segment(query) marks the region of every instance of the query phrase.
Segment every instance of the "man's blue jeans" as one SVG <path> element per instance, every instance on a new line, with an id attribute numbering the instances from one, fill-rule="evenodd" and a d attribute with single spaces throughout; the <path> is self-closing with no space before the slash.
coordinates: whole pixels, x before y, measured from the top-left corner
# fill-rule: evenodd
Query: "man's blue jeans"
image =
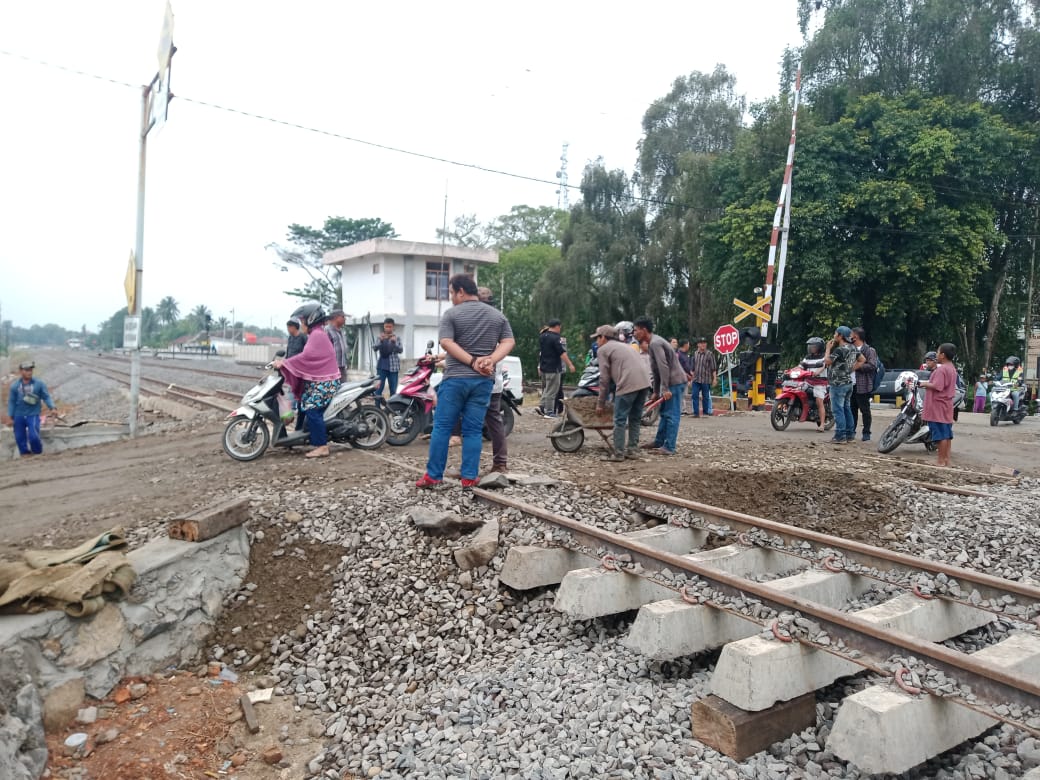
<path id="1" fill-rule="evenodd" d="M 622 395 L 614 395 L 614 417 L 613 444 L 617 454 L 624 454 L 626 450 L 626 430 L 627 432 L 627 449 L 634 449 L 638 446 L 640 433 L 643 408 L 650 390 L 645 389 Z"/>
<path id="2" fill-rule="evenodd" d="M 835 439 L 842 440 L 850 440 L 854 438 L 855 424 L 853 420 L 851 409 L 851 398 L 854 387 L 854 382 L 844 385 L 832 385 L 829 389 L 833 415 L 835 420 Z"/>
<path id="3" fill-rule="evenodd" d="M 658 429 L 655 438 L 654 445 L 675 453 L 681 413 L 682 396 L 685 391 L 685 384 L 677 384 L 667 388 L 671 393 L 671 398 L 661 403 Z"/>
<path id="4" fill-rule="evenodd" d="M 12 418 L 14 429 L 14 438 L 20 454 L 42 454 L 42 442 L 40 434 L 41 415 L 35 415 L 16 415 Z"/>
<path id="5" fill-rule="evenodd" d="M 375 395 L 375 403 L 380 406 L 385 406 L 385 400 L 383 394 L 384 385 L 389 385 L 389 394 L 391 397 L 396 393 L 398 382 L 398 372 L 381 369 L 377 371 L 379 382 Z"/>
<path id="6" fill-rule="evenodd" d="M 691 396 L 692 400 L 692 412 L 695 417 L 700 415 L 701 400 L 703 407 L 703 413 L 707 416 L 712 416 L 713 412 L 711 394 L 711 385 L 708 383 L 696 382 L 692 382 Z"/>
<path id="7" fill-rule="evenodd" d="M 492 378 L 444 378 L 437 388 L 437 405 L 435 410 L 426 473 L 431 479 L 442 480 L 448 455 L 449 439 L 461 416 L 462 455 L 461 474 L 462 479 L 475 480 L 478 476 L 482 442 L 482 429 L 494 384 Z"/>

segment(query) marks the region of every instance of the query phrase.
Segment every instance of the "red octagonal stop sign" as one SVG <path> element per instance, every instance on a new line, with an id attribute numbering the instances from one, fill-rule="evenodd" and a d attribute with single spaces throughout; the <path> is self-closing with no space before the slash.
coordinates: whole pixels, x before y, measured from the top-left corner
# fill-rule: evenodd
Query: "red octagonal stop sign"
<path id="1" fill-rule="evenodd" d="M 714 334 L 714 345 L 717 351 L 725 355 L 733 353 L 736 349 L 739 343 L 739 331 L 732 325 L 728 324 L 720 327 Z"/>

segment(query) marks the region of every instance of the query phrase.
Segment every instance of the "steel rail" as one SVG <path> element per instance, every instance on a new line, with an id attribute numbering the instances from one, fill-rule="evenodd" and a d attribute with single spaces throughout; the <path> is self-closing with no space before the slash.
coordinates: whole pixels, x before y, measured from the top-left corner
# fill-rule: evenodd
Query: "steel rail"
<path id="1" fill-rule="evenodd" d="M 1040 608 L 1040 587 L 1004 579 L 983 573 L 809 530 L 786 524 L 692 501 L 628 485 L 618 485 L 617 488 L 626 494 L 668 506 L 683 508 L 702 515 L 725 520 L 744 529 L 760 529 L 774 533 L 789 542 L 794 540 L 811 542 L 842 551 L 847 557 L 858 563 L 884 569 L 891 569 L 897 566 L 945 575 L 974 586 L 984 598 L 992 599 L 1012 594 L 1032 601 L 1034 607 Z"/>
<path id="2" fill-rule="evenodd" d="M 747 580 L 689 559 L 545 510 L 539 507 L 474 487 L 471 494 L 484 501 L 512 508 L 565 529 L 580 539 L 628 554 L 647 570 L 658 571 L 663 567 L 692 574 L 710 583 L 727 595 L 736 597 L 753 596 L 775 609 L 795 611 L 815 619 L 830 636 L 842 639 L 847 646 L 860 652 L 878 668 L 886 668 L 889 656 L 907 653 L 927 661 L 961 684 L 967 684 L 978 699 L 993 706 L 1012 703 L 1031 708 L 1040 708 L 1040 683 L 999 669 L 989 667 L 970 656 L 897 630 L 885 629 L 849 614 L 777 590 L 764 583 Z M 862 659 L 849 659 L 864 666 Z"/>

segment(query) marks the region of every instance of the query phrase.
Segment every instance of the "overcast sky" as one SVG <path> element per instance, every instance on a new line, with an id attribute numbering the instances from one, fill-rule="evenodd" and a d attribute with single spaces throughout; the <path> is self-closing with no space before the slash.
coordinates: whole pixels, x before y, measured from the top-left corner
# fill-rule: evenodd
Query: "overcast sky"
<path id="1" fill-rule="evenodd" d="M 611 168 L 633 169 L 642 115 L 653 100 L 666 94 L 676 76 L 725 64 L 751 103 L 776 94 L 783 48 L 799 44 L 794 0 L 643 0 L 640 4 L 534 0 L 518 4 L 487 2 L 283 2 L 174 0 L 176 55 L 172 64 L 173 100 L 166 127 L 148 137 L 143 302 L 147 307 L 172 294 L 184 315 L 200 303 L 222 316 L 262 325 L 282 323 L 297 303 L 281 292 L 306 282 L 303 272 L 279 272 L 265 244 L 283 240 L 291 222 L 319 227 L 327 216 L 377 217 L 391 223 L 404 240 L 434 241 L 447 201 L 448 219 L 470 212 L 487 221 L 519 204 L 556 205 L 556 187 L 437 162 L 214 108 L 202 102 L 436 157 L 555 182 L 563 142 L 567 140 L 569 183 L 577 185 L 586 162 L 601 155 Z M 140 89 L 67 72 L 58 65 L 137 86 L 154 75 L 165 0 L 0 2 L 0 51 L 0 129 L 0 316 L 22 326 L 55 322 L 71 329 L 95 328 L 126 304 L 122 281 L 135 234 Z"/>

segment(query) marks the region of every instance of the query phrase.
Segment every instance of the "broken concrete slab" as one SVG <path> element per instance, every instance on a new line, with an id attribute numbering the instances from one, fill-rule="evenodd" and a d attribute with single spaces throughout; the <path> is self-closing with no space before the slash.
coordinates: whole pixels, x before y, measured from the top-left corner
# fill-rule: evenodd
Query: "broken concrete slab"
<path id="1" fill-rule="evenodd" d="M 446 535 L 469 533 L 477 529 L 483 524 L 482 520 L 474 518 L 464 518 L 446 509 L 434 508 L 418 505 L 406 509 L 405 518 L 411 520 L 416 527 L 430 533 Z"/>
<path id="2" fill-rule="evenodd" d="M 505 473 L 499 472 L 492 472 L 483 476 L 478 483 L 478 487 L 486 489 L 493 488 L 508 488 L 511 484 L 509 477 Z"/>
<path id="3" fill-rule="evenodd" d="M 497 520 L 491 519 L 484 523 L 469 543 L 454 551 L 454 559 L 461 570 L 466 571 L 483 566 L 490 562 L 497 552 L 499 544 L 499 524 Z"/>

